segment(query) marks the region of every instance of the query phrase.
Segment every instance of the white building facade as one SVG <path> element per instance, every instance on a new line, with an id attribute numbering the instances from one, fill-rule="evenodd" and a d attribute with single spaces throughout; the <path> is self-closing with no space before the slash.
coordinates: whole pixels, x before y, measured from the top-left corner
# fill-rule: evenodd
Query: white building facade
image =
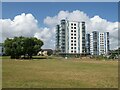
<path id="1" fill-rule="evenodd" d="M 105 32 L 103 33 L 99 33 L 99 55 L 103 54 L 107 54 L 109 50 L 110 46 L 109 48 L 109 32 Z"/>
<path id="2" fill-rule="evenodd" d="M 69 20 L 61 20 L 61 21 L 60 25 L 57 25 L 56 30 L 57 31 L 56 38 L 57 39 L 56 42 L 56 49 L 60 51 L 62 53 L 70 53 L 74 54 L 76 53 L 80 54 L 85 53 L 85 48 L 86 44 L 85 37 L 86 37 L 85 22 L 67 21 Z"/>
<path id="3" fill-rule="evenodd" d="M 110 48 L 109 43 L 109 32 L 99 33 L 101 32 L 93 31 L 90 35 L 90 51 L 91 55 L 103 55 L 104 53 L 104 55 L 108 53 Z"/>

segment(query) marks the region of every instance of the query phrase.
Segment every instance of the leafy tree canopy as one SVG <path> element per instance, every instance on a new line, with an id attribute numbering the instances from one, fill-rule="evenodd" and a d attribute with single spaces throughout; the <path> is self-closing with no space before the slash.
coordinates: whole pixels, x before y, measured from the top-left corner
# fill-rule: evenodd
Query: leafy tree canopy
<path id="1" fill-rule="evenodd" d="M 6 55 L 10 55 L 12 59 L 13 58 L 16 58 L 17 59 L 21 58 L 22 54 L 23 55 L 25 59 L 26 57 L 31 59 L 32 57 L 32 55 L 36 55 L 39 50 L 40 50 L 44 43 L 43 44 L 43 40 L 42 42 L 41 40 L 34 37 L 24 37 L 20 36 L 22 37 L 14 37 L 13 39 L 7 38 L 4 43 L 5 51 Z"/>

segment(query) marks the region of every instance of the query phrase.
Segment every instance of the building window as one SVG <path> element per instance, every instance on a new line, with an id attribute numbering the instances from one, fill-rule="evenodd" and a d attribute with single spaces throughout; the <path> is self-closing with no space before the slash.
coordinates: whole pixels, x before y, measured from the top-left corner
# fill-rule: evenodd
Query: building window
<path id="1" fill-rule="evenodd" d="M 85 39 L 85 37 L 82 37 L 82 39 Z"/>
<path id="2" fill-rule="evenodd" d="M 73 41 L 76 42 L 76 41 L 77 40 Z"/>
<path id="3" fill-rule="evenodd" d="M 76 53 L 76 51 L 73 52 Z"/>
<path id="4" fill-rule="evenodd" d="M 76 49 L 76 47 L 73 48 Z"/>
<path id="5" fill-rule="evenodd" d="M 76 39 L 76 37 L 73 38 Z"/>
<path id="6" fill-rule="evenodd" d="M 73 27 L 70 28 L 73 29 Z"/>
<path id="7" fill-rule="evenodd" d="M 70 45 L 73 46 L 73 44 Z"/>
<path id="8" fill-rule="evenodd" d="M 73 49 L 73 47 L 70 48 Z"/>
<path id="9" fill-rule="evenodd" d="M 73 36 L 73 34 L 70 35 Z"/>
<path id="10" fill-rule="evenodd" d="M 76 29 L 76 27 L 73 28 Z"/>
<path id="11" fill-rule="evenodd" d="M 73 25 L 76 26 L 76 24 Z"/>
<path id="12" fill-rule="evenodd" d="M 76 34 L 73 35 L 76 36 Z"/>
<path id="13" fill-rule="evenodd" d="M 74 23 L 71 23 L 71 27 L 73 24 Z"/>
<path id="14" fill-rule="evenodd" d="M 76 46 L 76 44 L 73 45 Z"/>
<path id="15" fill-rule="evenodd" d="M 76 32 L 76 30 L 73 31 Z"/>
<path id="16" fill-rule="evenodd" d="M 73 42 L 73 40 L 70 41 Z"/>
<path id="17" fill-rule="evenodd" d="M 73 37 L 70 38 L 73 39 Z"/>
<path id="18" fill-rule="evenodd" d="M 71 52 L 73 52 L 72 50 Z"/>
<path id="19" fill-rule="evenodd" d="M 73 32 L 73 30 L 70 31 Z"/>

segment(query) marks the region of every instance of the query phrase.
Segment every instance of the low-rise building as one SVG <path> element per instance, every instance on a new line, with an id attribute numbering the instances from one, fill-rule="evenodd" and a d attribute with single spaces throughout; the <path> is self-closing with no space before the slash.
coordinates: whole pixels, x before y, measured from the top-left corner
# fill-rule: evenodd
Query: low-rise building
<path id="1" fill-rule="evenodd" d="M 43 49 L 36 54 L 39 56 L 49 56 L 53 54 L 53 50 L 51 49 Z"/>

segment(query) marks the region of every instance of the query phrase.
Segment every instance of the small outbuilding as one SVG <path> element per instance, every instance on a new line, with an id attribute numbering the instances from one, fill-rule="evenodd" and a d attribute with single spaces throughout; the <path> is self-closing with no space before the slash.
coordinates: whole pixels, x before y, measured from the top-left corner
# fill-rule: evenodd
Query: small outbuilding
<path id="1" fill-rule="evenodd" d="M 37 55 L 40 56 L 51 56 L 53 54 L 53 50 L 51 49 L 41 49 L 43 50 L 39 51 Z"/>

